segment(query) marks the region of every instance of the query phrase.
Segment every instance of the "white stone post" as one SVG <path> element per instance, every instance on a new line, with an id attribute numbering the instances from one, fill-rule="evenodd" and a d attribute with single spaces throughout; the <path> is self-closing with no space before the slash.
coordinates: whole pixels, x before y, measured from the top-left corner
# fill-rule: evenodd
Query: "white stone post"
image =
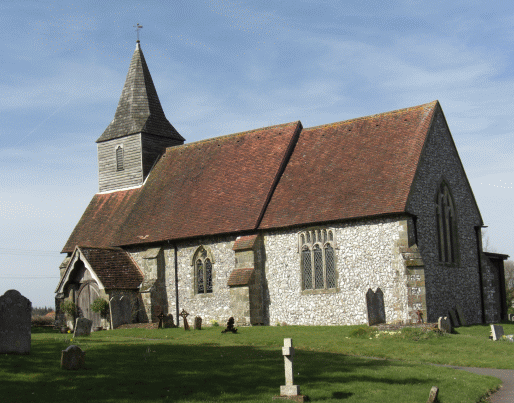
<path id="1" fill-rule="evenodd" d="M 284 346 L 282 349 L 282 353 L 284 357 L 285 372 L 285 376 L 286 384 L 280 387 L 280 396 L 296 396 L 300 394 L 300 389 L 299 385 L 293 385 L 293 362 L 294 350 L 291 338 L 284 338 Z"/>

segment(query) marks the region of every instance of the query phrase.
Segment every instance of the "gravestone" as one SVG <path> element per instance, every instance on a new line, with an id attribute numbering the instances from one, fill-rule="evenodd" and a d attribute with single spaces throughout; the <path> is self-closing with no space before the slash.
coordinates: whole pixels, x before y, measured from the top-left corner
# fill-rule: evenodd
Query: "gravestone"
<path id="1" fill-rule="evenodd" d="M 31 314 L 32 306 L 31 302 L 16 290 L 8 290 L 0 298 L 0 353 L 5 354 L 29 354 L 31 346 Z"/>
<path id="2" fill-rule="evenodd" d="M 514 321 L 514 314 L 508 314 L 508 320 L 510 321 Z"/>
<path id="3" fill-rule="evenodd" d="M 383 293 L 379 287 L 374 293 L 371 288 L 367 290 L 366 296 L 368 315 L 368 322 L 369 326 L 371 326 L 382 323 L 386 322 L 385 308 L 384 301 Z"/>
<path id="4" fill-rule="evenodd" d="M 291 338 L 284 338 L 284 346 L 282 349 L 282 355 L 284 356 L 285 378 L 285 385 L 280 385 L 280 396 L 273 397 L 273 400 L 278 399 L 284 399 L 291 400 L 299 402 L 304 402 L 309 401 L 309 397 L 300 394 L 300 385 L 294 385 L 294 371 L 293 364 L 294 350 Z"/>
<path id="5" fill-rule="evenodd" d="M 164 328 L 164 320 L 165 316 L 163 312 L 162 312 L 157 316 L 159 320 L 158 327 L 158 329 L 160 329 Z"/>
<path id="6" fill-rule="evenodd" d="M 184 326 L 184 330 L 190 330 L 190 328 L 187 320 L 187 316 L 189 316 L 189 313 L 183 309 L 180 315 L 183 319 Z"/>
<path id="7" fill-rule="evenodd" d="M 467 321 L 460 305 L 457 305 L 456 309 L 458 316 L 459 321 L 462 327 L 463 326 L 467 326 Z"/>
<path id="8" fill-rule="evenodd" d="M 438 392 L 439 390 L 437 386 L 433 386 L 429 394 L 429 399 L 428 397 L 427 403 L 433 403 L 437 402 Z"/>
<path id="9" fill-rule="evenodd" d="M 227 328 L 220 333 L 226 333 L 231 332 L 235 334 L 236 332 L 237 334 L 237 328 L 234 327 L 234 325 L 235 321 L 233 317 L 230 317 L 227 323 Z"/>
<path id="10" fill-rule="evenodd" d="M 198 316 L 195 317 L 194 328 L 196 330 L 201 330 L 202 322 L 202 318 Z"/>
<path id="11" fill-rule="evenodd" d="M 76 321 L 75 325 L 74 336 L 72 337 L 88 336 L 90 335 L 93 322 L 90 320 L 86 318 L 77 318 Z"/>
<path id="12" fill-rule="evenodd" d="M 443 332 L 447 333 L 451 333 L 452 332 L 452 328 L 451 323 L 448 317 L 439 317 L 438 322 L 438 329 Z"/>
<path id="13" fill-rule="evenodd" d="M 175 327 L 173 315 L 172 314 L 168 314 L 164 319 L 164 327 L 167 328 L 173 328 Z"/>
<path id="14" fill-rule="evenodd" d="M 504 331 L 502 326 L 491 324 L 491 333 L 493 341 L 496 341 L 500 339 L 504 335 Z"/>
<path id="15" fill-rule="evenodd" d="M 84 368 L 85 360 L 85 353 L 78 346 L 74 345 L 70 345 L 67 349 L 62 351 L 61 358 L 61 368 L 68 370 L 76 370 Z"/>
<path id="16" fill-rule="evenodd" d="M 459 327 L 460 325 L 458 319 L 457 314 L 455 310 L 456 309 L 450 309 L 449 312 L 449 316 L 451 320 L 452 327 Z"/>

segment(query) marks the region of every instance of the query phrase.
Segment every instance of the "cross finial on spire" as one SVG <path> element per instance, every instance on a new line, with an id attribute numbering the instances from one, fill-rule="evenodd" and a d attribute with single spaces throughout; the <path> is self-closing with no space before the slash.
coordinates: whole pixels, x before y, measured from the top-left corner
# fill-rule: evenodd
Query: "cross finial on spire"
<path id="1" fill-rule="evenodd" d="M 137 43 L 139 43 L 139 30 L 143 28 L 143 26 L 138 23 L 137 24 L 136 26 L 132 26 L 136 28 L 137 36 Z"/>

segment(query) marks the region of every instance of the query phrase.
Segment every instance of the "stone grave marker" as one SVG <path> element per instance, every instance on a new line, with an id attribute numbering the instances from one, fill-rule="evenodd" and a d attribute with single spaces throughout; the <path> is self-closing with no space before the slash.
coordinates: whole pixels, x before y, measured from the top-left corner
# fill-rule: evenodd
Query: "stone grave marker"
<path id="1" fill-rule="evenodd" d="M 438 329 L 446 333 L 450 333 L 452 332 L 452 328 L 450 319 L 447 317 L 439 317 L 438 322 Z"/>
<path id="2" fill-rule="evenodd" d="M 77 318 L 76 321 L 75 325 L 74 336 L 72 337 L 88 336 L 90 335 L 93 322 L 89 319 L 85 318 Z"/>
<path id="3" fill-rule="evenodd" d="M 183 319 L 184 326 L 184 330 L 190 330 L 190 328 L 187 320 L 187 316 L 189 316 L 189 313 L 183 309 L 180 315 Z"/>
<path id="4" fill-rule="evenodd" d="M 273 398 L 274 399 L 286 399 L 295 401 L 300 402 L 308 401 L 308 397 L 300 394 L 300 385 L 294 385 L 294 371 L 293 364 L 294 350 L 292 340 L 291 338 L 284 338 L 284 346 L 282 349 L 282 355 L 284 356 L 285 378 L 285 385 L 280 386 L 280 395 Z"/>
<path id="5" fill-rule="evenodd" d="M 75 370 L 79 369 L 84 368 L 85 360 L 85 353 L 78 346 L 74 345 L 70 345 L 67 349 L 62 351 L 61 358 L 61 368 L 68 370 Z"/>
<path id="6" fill-rule="evenodd" d="M 459 327 L 460 325 L 458 319 L 457 314 L 455 310 L 456 309 L 450 309 L 449 312 L 449 316 L 451 320 L 452 326 L 453 327 Z"/>
<path id="7" fill-rule="evenodd" d="M 508 314 L 508 320 L 510 321 L 514 321 L 514 314 Z"/>
<path id="8" fill-rule="evenodd" d="M 194 328 L 196 330 L 201 330 L 202 322 L 202 318 L 198 316 L 195 317 Z"/>
<path id="9" fill-rule="evenodd" d="M 504 335 L 504 331 L 502 326 L 491 324 L 491 332 L 493 341 L 496 341 L 500 339 Z"/>
<path id="10" fill-rule="evenodd" d="M 164 327 L 167 328 L 173 328 L 175 327 L 173 315 L 172 314 L 168 314 L 164 319 Z"/>
<path id="11" fill-rule="evenodd" d="M 460 305 L 457 305 L 456 309 L 458 316 L 459 321 L 462 327 L 463 326 L 467 326 L 467 321 L 465 316 Z"/>
<path id="12" fill-rule="evenodd" d="M 428 397 L 427 403 L 433 403 L 437 402 L 437 399 L 439 390 L 437 386 L 433 386 L 429 394 L 429 399 Z"/>
<path id="13" fill-rule="evenodd" d="M 368 314 L 368 322 L 369 326 L 371 326 L 382 323 L 386 322 L 385 308 L 384 301 L 383 293 L 379 287 L 374 293 L 370 287 L 366 294 L 366 298 Z"/>
<path id="14" fill-rule="evenodd" d="M 29 354 L 31 346 L 31 314 L 32 306 L 31 302 L 16 290 L 8 290 L 0 298 L 0 353 L 5 354 Z"/>

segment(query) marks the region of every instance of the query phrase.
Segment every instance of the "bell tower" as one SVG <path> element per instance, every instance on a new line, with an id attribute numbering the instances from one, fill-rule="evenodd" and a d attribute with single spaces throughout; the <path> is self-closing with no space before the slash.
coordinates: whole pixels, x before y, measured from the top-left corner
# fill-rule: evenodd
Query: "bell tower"
<path id="1" fill-rule="evenodd" d="M 98 147 L 99 181 L 99 192 L 108 192 L 141 186 L 148 175 L 155 162 L 167 147 L 184 144 L 184 139 L 168 121 L 163 111 L 138 39 L 114 118 L 97 141 Z"/>

